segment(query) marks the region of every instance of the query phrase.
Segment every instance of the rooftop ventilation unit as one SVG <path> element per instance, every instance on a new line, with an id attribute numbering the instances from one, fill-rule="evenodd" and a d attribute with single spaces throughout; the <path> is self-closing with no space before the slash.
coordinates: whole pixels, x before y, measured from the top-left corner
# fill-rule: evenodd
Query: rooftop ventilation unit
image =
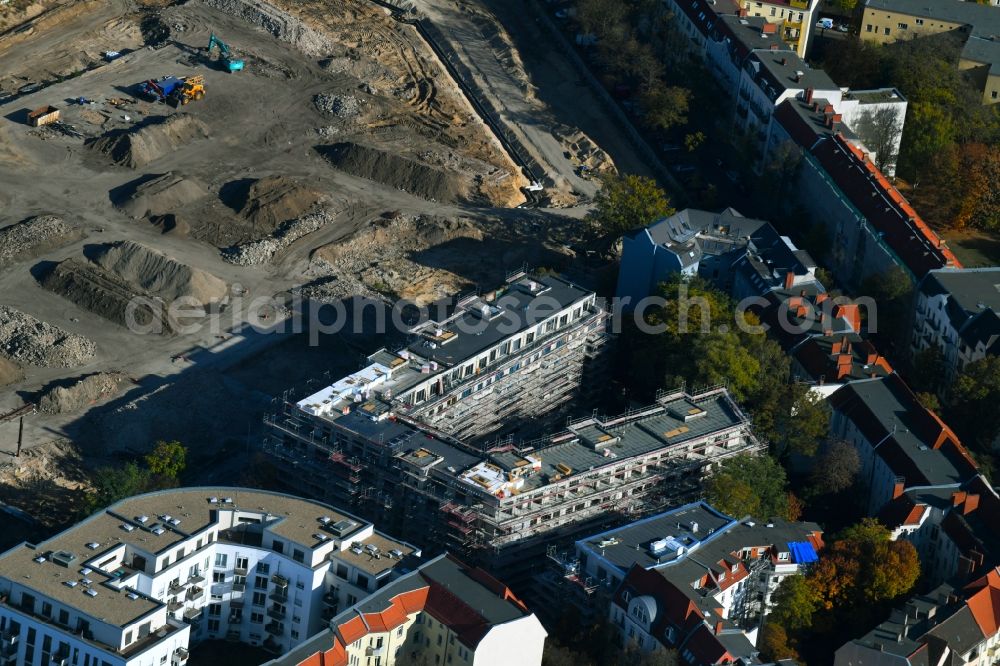
<path id="1" fill-rule="evenodd" d="M 88 578 L 85 577 L 80 579 L 80 583 L 85 586 L 91 586 L 93 581 Z"/>
<path id="2" fill-rule="evenodd" d="M 207 501 L 211 504 L 218 504 L 219 501 L 218 498 L 213 496 L 214 497 L 209 497 Z"/>
<path id="3" fill-rule="evenodd" d="M 129 592 L 127 595 L 128 598 L 132 600 L 137 600 L 140 596 L 134 592 Z"/>
<path id="4" fill-rule="evenodd" d="M 43 563 L 48 559 L 44 556 L 39 556 L 33 558 L 36 563 Z"/>
<path id="5" fill-rule="evenodd" d="M 100 544 L 97 542 L 90 542 L 86 544 L 86 547 L 91 550 L 95 550 L 99 548 Z"/>
<path id="6" fill-rule="evenodd" d="M 160 519 L 165 522 L 169 522 L 172 520 L 172 516 L 168 514 L 164 514 L 159 516 Z"/>
<path id="7" fill-rule="evenodd" d="M 136 517 L 136 521 L 141 524 L 145 524 L 148 520 L 148 516 L 144 515 L 139 515 L 141 516 Z"/>
<path id="8" fill-rule="evenodd" d="M 91 597 L 95 597 L 99 594 L 96 590 L 89 588 L 85 590 L 84 591 L 84 595 L 85 594 Z"/>
<path id="9" fill-rule="evenodd" d="M 171 518 L 169 521 L 171 525 L 176 526 L 181 522 L 180 519 L 175 518 Z"/>
<path id="10" fill-rule="evenodd" d="M 85 567 L 80 570 L 80 574 L 84 576 L 87 576 L 92 573 L 92 571 L 89 567 Z"/>
<path id="11" fill-rule="evenodd" d="M 133 525 L 125 523 L 121 524 L 121 528 L 127 532 L 132 532 L 135 528 Z"/>
<path id="12" fill-rule="evenodd" d="M 316 533 L 314 534 L 313 535 L 313 539 L 314 538 L 321 542 L 324 542 L 330 538 L 326 535 Z"/>
<path id="13" fill-rule="evenodd" d="M 323 516 L 319 518 L 319 522 L 325 525 L 329 524 L 332 520 L 329 516 Z"/>
<path id="14" fill-rule="evenodd" d="M 159 526 L 152 528 L 151 532 L 157 536 L 162 535 L 165 531 L 164 527 Z"/>
<path id="15" fill-rule="evenodd" d="M 77 586 L 79 582 L 75 581 L 64 581 L 63 584 L 68 587 L 73 588 Z"/>
<path id="16" fill-rule="evenodd" d="M 227 504 L 233 504 L 233 500 L 231 497 L 227 497 L 223 499 L 223 502 Z"/>
<path id="17" fill-rule="evenodd" d="M 60 566 L 68 568 L 77 557 L 69 551 L 61 550 L 52 553 L 51 558 L 53 562 L 60 565 Z"/>
<path id="18" fill-rule="evenodd" d="M 341 537 L 353 530 L 357 525 L 354 521 L 343 519 L 326 527 L 337 536 Z"/>
<path id="19" fill-rule="evenodd" d="M 403 552 L 397 549 L 393 549 L 389 551 L 389 555 L 391 558 L 400 559 L 403 557 Z"/>
<path id="20" fill-rule="evenodd" d="M 349 548 L 352 552 L 360 556 L 364 551 L 360 543 L 355 543 Z"/>

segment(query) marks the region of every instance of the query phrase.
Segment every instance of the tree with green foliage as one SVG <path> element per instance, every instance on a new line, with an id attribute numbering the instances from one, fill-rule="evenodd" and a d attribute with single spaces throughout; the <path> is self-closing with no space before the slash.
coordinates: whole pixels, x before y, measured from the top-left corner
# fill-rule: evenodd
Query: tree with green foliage
<path id="1" fill-rule="evenodd" d="M 705 486 L 707 502 L 725 514 L 739 518 L 745 515 L 750 515 L 759 519 L 767 519 L 773 517 L 788 518 L 789 508 L 786 473 L 774 458 L 768 455 L 749 455 L 745 454 L 732 457 L 723 461 L 707 481 Z"/>
<path id="2" fill-rule="evenodd" d="M 178 441 L 161 441 L 157 442 L 153 450 L 146 455 L 144 459 L 149 472 L 159 479 L 174 484 L 186 467 L 186 457 L 187 449 Z"/>
<path id="3" fill-rule="evenodd" d="M 594 199 L 595 207 L 589 217 L 606 234 L 617 236 L 648 225 L 661 218 L 672 215 L 675 211 L 671 206 L 666 194 L 653 179 L 643 176 L 606 174 L 601 177 L 601 187 Z"/>
<path id="4" fill-rule="evenodd" d="M 151 480 L 149 471 L 130 461 L 121 467 L 102 467 L 97 469 L 93 475 L 92 480 L 93 490 L 89 495 L 86 505 L 86 510 L 88 514 L 112 504 L 122 499 L 147 491 Z"/>
<path id="5" fill-rule="evenodd" d="M 821 442 L 828 432 L 831 412 L 825 399 L 810 390 L 806 384 L 792 383 L 787 386 L 787 396 L 784 402 L 786 409 L 777 414 L 775 446 L 779 455 L 786 455 L 790 453 L 797 453 L 811 456 L 815 454 Z"/>
<path id="6" fill-rule="evenodd" d="M 668 130 L 676 126 L 685 124 L 689 121 L 687 116 L 691 94 L 689 90 L 675 86 L 655 85 L 645 92 L 640 99 L 640 105 L 644 112 L 643 120 L 645 125 L 653 129 Z"/>
<path id="7" fill-rule="evenodd" d="M 819 609 L 819 600 L 814 589 L 810 585 L 805 576 L 801 574 L 785 577 L 773 594 L 772 599 L 774 607 L 768 617 L 768 621 L 782 626 L 794 632 L 811 626 L 815 612 Z"/>
<path id="8" fill-rule="evenodd" d="M 741 342 L 738 334 L 729 331 L 703 335 L 697 338 L 691 352 L 694 359 L 694 385 L 698 387 L 725 384 L 734 398 L 741 403 L 750 396 L 760 378 L 760 363 Z"/>
<path id="9" fill-rule="evenodd" d="M 962 438 L 982 451 L 990 451 L 1000 436 L 1000 411 L 997 407 L 1000 403 L 1000 356 L 990 355 L 968 364 L 957 376 L 947 397 L 949 420 L 958 431 Z"/>

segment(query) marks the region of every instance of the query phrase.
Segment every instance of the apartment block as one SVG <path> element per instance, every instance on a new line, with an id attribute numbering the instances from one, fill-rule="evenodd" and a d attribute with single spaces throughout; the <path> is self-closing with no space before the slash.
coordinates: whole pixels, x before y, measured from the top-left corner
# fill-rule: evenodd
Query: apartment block
<path id="1" fill-rule="evenodd" d="M 930 271 L 920 282 L 916 291 L 912 345 L 913 352 L 935 348 L 940 351 L 945 363 L 945 383 L 950 384 L 966 365 L 990 355 L 1000 354 L 1000 273 L 999 267 L 976 269 L 947 269 Z"/>
<path id="2" fill-rule="evenodd" d="M 942 585 L 925 594 L 916 595 L 891 613 L 890 618 L 861 638 L 849 642 L 836 651 L 834 666 L 851 666 L 870 663 L 891 665 L 944 664 L 951 666 L 985 666 L 997 663 L 1000 653 L 1000 570 L 992 570 L 966 586 Z"/>
<path id="3" fill-rule="evenodd" d="M 644 297 L 657 294 L 657 286 L 672 274 L 698 275 L 714 283 L 737 299 L 762 295 L 775 288 L 784 287 L 789 288 L 815 282 L 815 263 L 807 253 L 795 247 L 791 240 L 780 235 L 768 222 L 744 217 L 736 210 L 729 208 L 719 213 L 692 209 L 684 210 L 624 236 L 618 281 L 618 298 L 630 298 L 633 306 Z"/>
<path id="4" fill-rule="evenodd" d="M 893 372 L 892 367 L 870 341 L 863 339 L 857 332 L 809 337 L 791 349 L 791 372 L 793 380 L 810 384 L 812 392 L 826 398 L 848 382 L 887 376 Z"/>
<path id="5" fill-rule="evenodd" d="M 855 446 L 860 458 L 859 485 L 868 495 L 866 506 L 869 515 L 875 515 L 887 504 L 911 488 L 953 486 L 967 482 L 979 474 L 977 466 L 952 430 L 935 414 L 921 405 L 914 394 L 898 375 L 894 373 L 886 377 L 849 382 L 830 396 L 829 403 L 833 411 L 830 426 L 831 436 L 848 442 Z"/>
<path id="6" fill-rule="evenodd" d="M 448 555 L 441 555 L 386 586 L 373 595 L 333 618 L 330 627 L 283 657 L 270 662 L 265 666 L 399 666 L 415 664 L 494 666 L 509 664 L 536 666 L 541 664 L 546 633 L 539 621 L 507 587 L 482 570 L 468 566 Z"/>
<path id="7" fill-rule="evenodd" d="M 283 654 L 321 630 L 334 615 L 380 589 L 421 554 L 418 549 L 377 532 L 372 524 L 323 504 L 276 493 L 236 488 L 190 488 L 152 493 L 123 500 L 40 544 L 22 544 L 0 555 L 0 665 L 47 666 L 52 663 L 80 666 L 140 666 L 186 663 L 191 645 L 206 639 L 224 639 L 258 645 L 275 654 Z"/>
<path id="8" fill-rule="evenodd" d="M 398 414 L 386 406 L 317 413 L 292 405 L 275 422 L 266 446 L 284 475 L 302 492 L 353 507 L 416 541 L 454 552 L 475 563 L 485 564 L 512 583 L 525 579 L 544 557 L 546 544 L 598 526 L 649 513 L 693 497 L 712 464 L 732 455 L 758 452 L 764 447 L 753 435 L 748 418 L 722 387 L 689 394 L 683 391 L 663 392 L 655 404 L 612 417 L 597 415 L 573 421 L 550 435 L 522 442 L 500 442 L 488 447 L 474 447 Z"/>
<path id="9" fill-rule="evenodd" d="M 964 483 L 908 489 L 886 505 L 879 514 L 879 519 L 892 530 L 894 538 L 905 538 L 914 544 L 920 557 L 923 578 L 933 585 L 949 580 L 969 581 L 1000 564 L 1000 496 L 981 474 Z"/>
<path id="10" fill-rule="evenodd" d="M 573 402 L 585 404 L 604 387 L 602 351 L 607 338 L 608 315 L 594 293 L 555 276 L 533 276 L 517 273 L 501 288 L 492 292 L 452 298 L 430 305 L 428 316 L 407 330 L 411 343 L 393 353 L 384 351 L 369 358 L 369 365 L 297 403 L 299 411 L 331 419 L 344 411 L 390 409 L 399 416 L 420 421 L 427 426 L 468 441 L 512 435 L 536 429 Z"/>
<path id="11" fill-rule="evenodd" d="M 861 9 L 859 21 L 859 34 L 862 39 L 882 44 L 940 34 L 952 34 L 962 41 L 959 66 L 977 85 L 982 92 L 983 104 L 1000 103 L 1000 44 L 996 37 L 1000 32 L 1000 16 L 994 7 L 987 4 L 954 0 L 933 0 L 917 3 L 906 0 L 866 0 Z"/>
<path id="12" fill-rule="evenodd" d="M 683 664 L 757 663 L 756 632 L 771 602 L 771 595 L 785 577 L 801 572 L 818 558 L 823 545 L 821 528 L 811 523 L 796 523 L 775 519 L 756 521 L 748 517 L 738 520 L 725 515 L 701 501 L 578 540 L 571 554 L 553 557 L 557 564 L 548 580 L 537 589 L 540 598 L 584 601 L 584 605 L 599 605 L 614 625 L 620 647 L 634 646 L 645 653 L 671 648 L 679 651 Z"/>
<path id="13" fill-rule="evenodd" d="M 775 25 L 783 41 L 791 46 L 798 56 L 805 58 L 809 38 L 814 22 L 815 13 L 820 0 L 742 0 L 740 15 L 746 17 L 762 17 L 770 24 Z"/>

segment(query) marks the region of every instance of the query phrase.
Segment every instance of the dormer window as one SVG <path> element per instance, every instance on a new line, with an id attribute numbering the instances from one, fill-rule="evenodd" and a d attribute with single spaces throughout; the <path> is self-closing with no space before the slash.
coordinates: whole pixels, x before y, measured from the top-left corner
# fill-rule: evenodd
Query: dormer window
<path id="1" fill-rule="evenodd" d="M 787 561 L 789 558 L 789 553 L 787 552 L 779 552 L 778 555 L 778 559 L 781 561 Z"/>

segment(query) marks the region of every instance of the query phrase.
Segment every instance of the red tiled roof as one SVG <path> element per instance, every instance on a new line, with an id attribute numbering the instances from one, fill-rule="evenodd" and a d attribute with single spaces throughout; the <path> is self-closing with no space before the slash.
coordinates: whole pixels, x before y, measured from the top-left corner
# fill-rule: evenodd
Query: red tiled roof
<path id="1" fill-rule="evenodd" d="M 966 590 L 974 590 L 966 602 L 985 637 L 993 637 L 1000 629 L 1000 570 L 994 568 L 981 578 L 966 586 Z"/>
<path id="2" fill-rule="evenodd" d="M 961 263 L 926 224 L 903 196 L 861 151 L 842 136 L 838 134 L 820 142 L 810 150 L 833 181 L 882 237 L 885 242 L 918 279 L 931 270 L 947 267 L 961 267 Z"/>

